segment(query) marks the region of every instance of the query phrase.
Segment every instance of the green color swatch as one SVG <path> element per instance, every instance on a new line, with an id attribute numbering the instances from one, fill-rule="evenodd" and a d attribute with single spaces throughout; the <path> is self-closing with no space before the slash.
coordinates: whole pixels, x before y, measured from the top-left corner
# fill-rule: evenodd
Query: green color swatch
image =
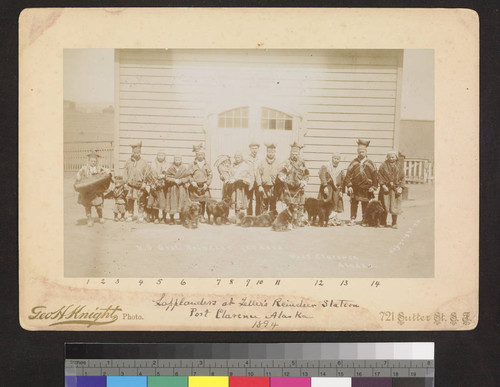
<path id="1" fill-rule="evenodd" d="M 188 387 L 188 376 L 148 376 L 148 387 Z"/>

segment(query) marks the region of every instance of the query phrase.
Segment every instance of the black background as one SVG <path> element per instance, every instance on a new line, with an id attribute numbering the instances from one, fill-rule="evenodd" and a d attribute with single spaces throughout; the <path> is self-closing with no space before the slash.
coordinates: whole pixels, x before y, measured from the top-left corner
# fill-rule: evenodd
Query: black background
<path id="1" fill-rule="evenodd" d="M 170 1 L 77 1 L 0 1 L 0 55 L 2 66 L 0 74 L 0 134 L 0 189 L 2 201 L 0 216 L 0 277 L 1 281 L 0 312 L 0 386 L 18 387 L 25 386 L 63 386 L 64 360 L 64 342 L 369 342 L 392 341 L 435 341 L 436 386 L 500 386 L 500 335 L 499 264 L 500 256 L 498 223 L 500 218 L 498 201 L 499 179 L 497 172 L 500 168 L 499 153 L 499 113 L 498 87 L 500 83 L 499 52 L 499 8 L 495 1 L 408 1 L 265 1 Z M 454 332 L 252 332 L 34 332 L 22 330 L 18 320 L 18 189 L 17 185 L 18 133 L 18 19 L 21 9 L 43 7 L 101 7 L 124 6 L 134 7 L 157 6 L 188 6 L 209 7 L 216 6 L 331 7 L 377 7 L 468 8 L 476 10 L 480 19 L 481 96 L 480 125 L 481 164 L 480 223 L 480 315 L 478 327 L 474 331 Z M 36 190 L 35 185 L 26 188 Z M 453 213 L 449 220 L 453 223 Z"/>

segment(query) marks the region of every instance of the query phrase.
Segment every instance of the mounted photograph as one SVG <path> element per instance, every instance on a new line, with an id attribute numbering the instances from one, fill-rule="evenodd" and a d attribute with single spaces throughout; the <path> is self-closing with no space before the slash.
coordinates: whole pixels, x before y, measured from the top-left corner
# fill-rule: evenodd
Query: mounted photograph
<path id="1" fill-rule="evenodd" d="M 193 9 L 189 8 L 55 9 L 24 10 L 20 19 L 19 100 L 19 313 L 21 326 L 27 330 L 290 331 L 471 330 L 478 324 L 479 178 L 479 21 L 470 10 L 261 8 Z"/>
<path id="2" fill-rule="evenodd" d="M 434 49 L 100 49 L 63 49 L 64 229 L 64 277 L 126 277 L 319 278 L 434 278 L 434 104 Z"/>

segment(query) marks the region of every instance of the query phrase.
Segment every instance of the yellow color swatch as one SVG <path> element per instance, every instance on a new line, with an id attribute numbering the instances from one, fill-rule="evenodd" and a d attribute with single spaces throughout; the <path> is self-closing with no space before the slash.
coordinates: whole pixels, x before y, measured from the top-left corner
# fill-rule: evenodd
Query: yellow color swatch
<path id="1" fill-rule="evenodd" d="M 189 387 L 229 387 L 229 376 L 189 376 Z"/>

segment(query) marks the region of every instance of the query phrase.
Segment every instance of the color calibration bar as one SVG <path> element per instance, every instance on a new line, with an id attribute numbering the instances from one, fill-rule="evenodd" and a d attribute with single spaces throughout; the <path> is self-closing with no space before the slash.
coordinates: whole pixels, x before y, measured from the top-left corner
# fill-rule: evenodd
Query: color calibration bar
<path id="1" fill-rule="evenodd" d="M 174 377 L 164 376 L 86 376 L 75 377 L 66 376 L 66 387 L 429 387 L 434 386 L 432 378 L 361 378 L 319 377 L 315 378 L 299 377 L 240 377 L 206 376 Z"/>
<path id="2" fill-rule="evenodd" d="M 202 387 L 236 387 L 243 386 L 290 387 L 355 386 L 366 387 L 371 386 L 378 387 L 393 386 L 430 387 L 434 385 L 434 343 L 306 343 L 268 344 L 234 344 L 208 343 L 199 344 L 187 343 L 183 344 L 67 344 L 65 369 L 66 387 L 112 387 L 116 386 L 131 387 Z"/>

